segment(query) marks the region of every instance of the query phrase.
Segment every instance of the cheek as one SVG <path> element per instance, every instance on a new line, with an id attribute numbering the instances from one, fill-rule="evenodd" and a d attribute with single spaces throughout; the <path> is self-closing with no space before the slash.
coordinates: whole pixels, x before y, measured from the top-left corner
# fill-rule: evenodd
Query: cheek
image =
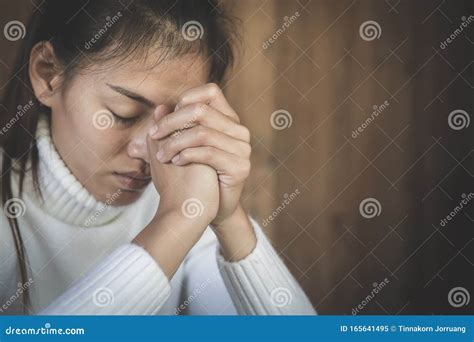
<path id="1" fill-rule="evenodd" d="M 123 154 L 126 149 L 126 143 L 128 140 L 128 133 L 111 128 L 104 130 L 99 130 L 93 126 L 83 129 L 82 133 L 83 137 L 83 141 L 87 148 L 96 159 L 99 159 L 99 162 L 108 165 L 112 163 L 116 156 Z"/>
<path id="2" fill-rule="evenodd" d="M 104 121 L 104 117 L 98 118 L 95 114 L 99 111 L 91 111 L 86 108 L 77 108 L 76 106 L 75 110 L 69 110 L 59 124 L 59 130 L 61 132 L 63 146 L 68 146 L 67 150 L 71 151 L 69 158 L 70 164 L 74 165 L 77 171 L 91 175 L 93 173 L 101 173 L 102 170 L 111 170 L 113 162 L 119 154 L 123 153 L 128 137 L 126 130 L 118 130 L 113 124 L 109 125 Z"/>

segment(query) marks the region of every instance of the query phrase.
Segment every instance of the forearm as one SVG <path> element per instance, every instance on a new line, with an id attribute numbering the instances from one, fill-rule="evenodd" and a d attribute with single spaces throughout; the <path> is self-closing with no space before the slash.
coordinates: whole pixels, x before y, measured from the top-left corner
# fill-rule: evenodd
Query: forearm
<path id="1" fill-rule="evenodd" d="M 110 254 L 82 278 L 38 314 L 51 315 L 117 314 L 155 314 L 167 300 L 170 292 L 169 281 L 181 263 L 187 253 L 198 240 L 207 226 L 206 220 L 185 218 L 180 212 L 162 210 L 142 231 L 131 244 L 123 245 Z"/>
<path id="2" fill-rule="evenodd" d="M 209 223 L 204 219 L 198 218 L 187 218 L 180 212 L 172 211 L 158 212 L 156 217 L 142 231 L 132 242 L 144 248 L 155 260 L 168 278 L 171 279 L 189 251 L 199 239 Z"/>
<path id="3" fill-rule="evenodd" d="M 220 271 L 227 289 L 239 314 L 250 315 L 312 315 L 316 313 L 311 303 L 298 283 L 287 268 L 256 222 L 252 221 L 252 228 L 257 238 L 256 245 L 250 253 L 242 259 L 235 261 L 230 261 L 228 257 L 223 254 L 223 248 L 217 258 Z"/>
<path id="4" fill-rule="evenodd" d="M 256 245 L 257 241 L 254 230 L 248 217 L 243 208 L 239 205 L 233 215 L 213 227 L 219 242 L 221 253 L 227 261 L 235 262 L 245 258 L 247 256 L 253 251 Z"/>
<path id="5" fill-rule="evenodd" d="M 170 294 L 170 287 L 168 279 L 147 251 L 135 244 L 125 244 L 115 250 L 98 263 L 68 289 L 37 314 L 44 315 L 147 315 L 154 314 L 163 306 Z"/>

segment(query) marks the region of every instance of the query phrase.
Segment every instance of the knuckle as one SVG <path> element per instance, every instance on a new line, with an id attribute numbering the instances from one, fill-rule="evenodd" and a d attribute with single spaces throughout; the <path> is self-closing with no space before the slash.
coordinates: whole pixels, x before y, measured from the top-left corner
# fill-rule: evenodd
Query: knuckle
<path id="1" fill-rule="evenodd" d="M 242 130 L 242 134 L 245 141 L 250 142 L 250 140 L 251 136 L 250 131 L 247 127 L 243 126 Z"/>
<path id="2" fill-rule="evenodd" d="M 252 150 L 251 146 L 249 145 L 251 144 L 244 144 L 244 153 L 245 157 L 250 157 Z"/>
<path id="3" fill-rule="evenodd" d="M 187 101 L 187 94 L 186 92 L 178 96 L 176 106 L 178 106 L 178 108 L 181 108 Z"/>
<path id="4" fill-rule="evenodd" d="M 208 161 L 212 160 L 214 153 L 213 154 L 213 149 L 210 147 L 205 147 L 204 150 L 204 154 L 203 152 L 204 158 L 207 162 Z"/>
<path id="5" fill-rule="evenodd" d="M 215 97 L 219 95 L 222 92 L 220 87 L 215 83 L 210 83 L 207 85 L 209 94 L 211 97 Z"/>
<path id="6" fill-rule="evenodd" d="M 207 111 L 208 109 L 208 105 L 204 103 L 196 103 L 193 109 L 194 117 L 197 120 L 201 119 Z"/>
<path id="7" fill-rule="evenodd" d="M 251 161 L 246 159 L 245 161 L 241 163 L 241 167 L 240 171 L 242 179 L 243 178 L 247 178 L 250 172 L 251 166 Z"/>
<path id="8" fill-rule="evenodd" d="M 202 143 L 206 142 L 207 138 L 208 140 L 209 135 L 206 129 L 202 126 L 198 126 L 196 129 L 196 137 L 199 142 Z"/>
<path id="9" fill-rule="evenodd" d="M 192 156 L 191 157 L 191 152 L 188 150 L 185 150 L 181 151 L 179 155 L 180 160 L 185 161 L 186 161 L 186 162 L 190 160 Z"/>

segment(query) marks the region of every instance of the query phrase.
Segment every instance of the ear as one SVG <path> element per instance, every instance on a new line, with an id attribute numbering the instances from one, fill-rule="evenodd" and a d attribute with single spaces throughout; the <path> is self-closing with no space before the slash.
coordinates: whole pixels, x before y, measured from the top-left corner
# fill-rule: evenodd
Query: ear
<path id="1" fill-rule="evenodd" d="M 47 41 L 43 41 L 36 44 L 31 50 L 29 64 L 29 74 L 33 89 L 35 95 L 42 104 L 48 107 L 52 108 L 54 104 L 56 94 L 60 84 L 60 73 L 61 69 L 57 61 L 52 44 Z"/>

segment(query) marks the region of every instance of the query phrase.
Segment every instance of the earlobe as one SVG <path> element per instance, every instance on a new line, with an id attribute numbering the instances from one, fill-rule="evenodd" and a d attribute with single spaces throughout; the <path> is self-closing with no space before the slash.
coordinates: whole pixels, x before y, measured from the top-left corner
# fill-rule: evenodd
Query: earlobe
<path id="1" fill-rule="evenodd" d="M 58 64 L 55 56 L 53 47 L 50 42 L 38 42 L 32 49 L 30 54 L 29 71 L 30 78 L 34 93 L 40 102 L 42 104 L 48 107 L 52 107 L 53 96 L 58 86 L 60 77 Z"/>

